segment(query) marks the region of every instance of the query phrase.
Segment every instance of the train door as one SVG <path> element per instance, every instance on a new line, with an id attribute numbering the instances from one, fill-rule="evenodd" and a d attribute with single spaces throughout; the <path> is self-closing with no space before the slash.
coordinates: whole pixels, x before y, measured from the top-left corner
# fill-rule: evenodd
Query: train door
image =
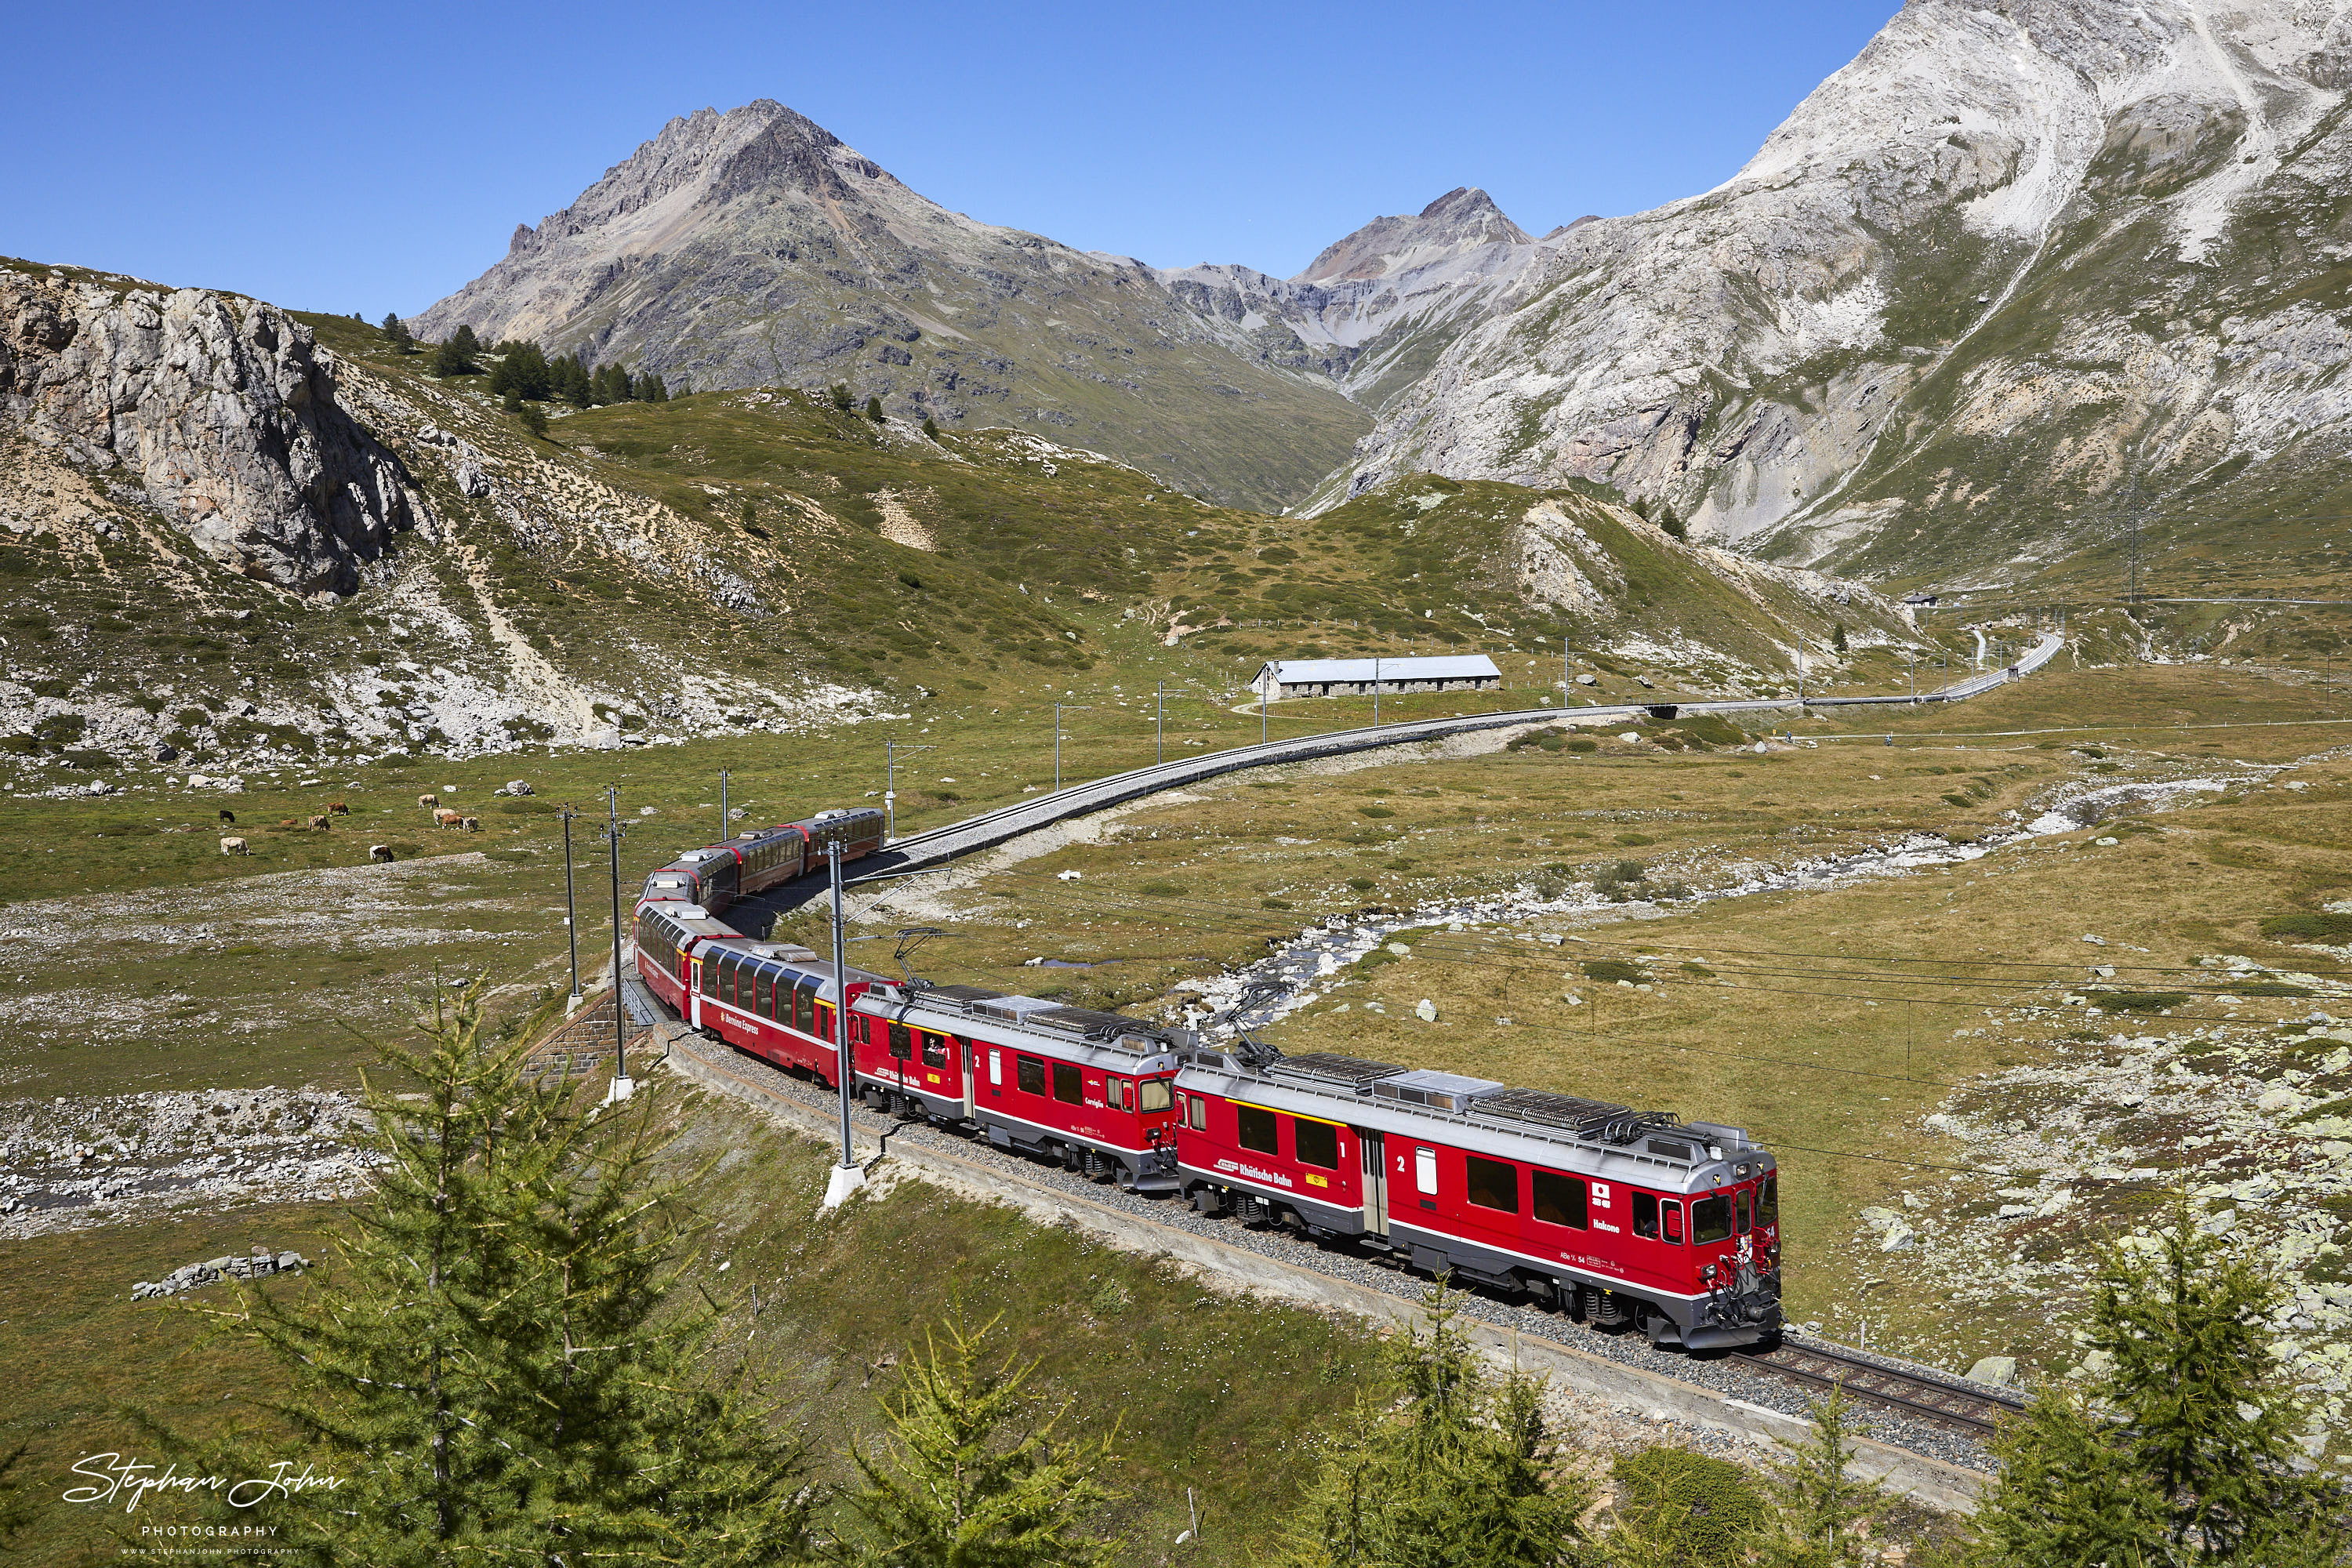
<path id="1" fill-rule="evenodd" d="M 1360 1148 L 1360 1166 L 1361 1172 L 1365 1230 L 1370 1234 L 1384 1237 L 1389 1234 L 1388 1194 L 1383 1140 L 1381 1133 L 1359 1130 Z"/>
<path id="2" fill-rule="evenodd" d="M 894 1076 L 900 1090 L 906 1089 L 913 1047 L 909 1028 L 902 1022 L 893 1020 L 887 1026 L 887 1049 L 890 1066 L 888 1069 Z"/>
<path id="3" fill-rule="evenodd" d="M 980 1077 L 982 1070 L 982 1058 L 984 1053 L 980 1042 L 967 1037 L 961 1042 L 963 1118 L 968 1121 L 974 1120 Z M 993 1051 L 985 1052 L 992 1060 Z"/>
<path id="4" fill-rule="evenodd" d="M 688 956 L 683 964 L 687 1021 L 698 1030 L 702 1027 L 702 999 L 700 984 L 701 960 Z"/>

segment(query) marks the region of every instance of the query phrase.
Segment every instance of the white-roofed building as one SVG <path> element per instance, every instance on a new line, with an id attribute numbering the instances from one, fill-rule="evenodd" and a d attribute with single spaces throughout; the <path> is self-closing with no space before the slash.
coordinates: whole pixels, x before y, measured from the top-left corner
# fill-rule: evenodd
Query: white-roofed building
<path id="1" fill-rule="evenodd" d="M 1383 694 L 1482 690 L 1500 688 L 1501 675 L 1494 662 L 1483 654 L 1448 656 L 1268 661 L 1250 684 L 1263 700 L 1370 695 L 1376 688 Z"/>

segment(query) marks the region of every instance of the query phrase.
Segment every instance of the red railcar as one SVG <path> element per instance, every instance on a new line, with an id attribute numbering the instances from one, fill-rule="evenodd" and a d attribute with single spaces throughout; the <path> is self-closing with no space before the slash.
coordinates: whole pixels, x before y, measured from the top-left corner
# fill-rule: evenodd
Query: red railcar
<path id="1" fill-rule="evenodd" d="M 1138 1191 L 1171 1191 L 1177 1186 L 1172 1088 L 1181 1040 L 1171 1029 L 1142 1020 L 974 987 L 954 985 L 909 988 L 895 1001 L 867 1000 L 875 1047 L 858 1054 L 860 1079 L 938 1121 L 970 1122 L 997 1145 L 1041 1154 Z"/>
<path id="2" fill-rule="evenodd" d="M 824 864 L 830 845 L 840 843 L 845 861 L 859 858 L 882 847 L 885 815 L 870 807 L 826 810 L 803 821 L 748 830 L 724 842 L 682 852 L 676 860 L 648 875 L 639 900 L 695 903 L 715 918 L 735 902 L 817 869 Z"/>
<path id="3" fill-rule="evenodd" d="M 1193 1051 L 1178 1075 L 1180 1175 L 1200 1208 L 1236 1208 L 1245 1219 L 1285 1218 L 1316 1234 L 1354 1237 L 1404 1256 L 1418 1269 L 1520 1290 L 1603 1323 L 1635 1322 L 1659 1342 L 1677 1342 L 1695 1349 L 1756 1342 L 1780 1328 L 1776 1161 L 1738 1130 L 1572 1097 L 1322 1053 L 1286 1058 L 1260 1049 L 1235 1055 Z"/>
<path id="4" fill-rule="evenodd" d="M 646 900 L 637 905 L 633 934 L 634 963 L 646 986 L 668 1007 L 691 1022 L 694 1013 L 698 956 L 714 953 L 719 944 L 750 944 L 752 939 L 714 919 L 700 906 L 679 900 Z"/>

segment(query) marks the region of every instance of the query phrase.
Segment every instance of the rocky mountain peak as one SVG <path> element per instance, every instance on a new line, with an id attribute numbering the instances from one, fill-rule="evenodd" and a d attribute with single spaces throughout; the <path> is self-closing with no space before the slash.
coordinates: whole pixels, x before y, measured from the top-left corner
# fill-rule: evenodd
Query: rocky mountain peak
<path id="1" fill-rule="evenodd" d="M 1322 284 L 1375 277 L 1496 244 L 1517 246 L 1532 243 L 1530 237 L 1507 216 L 1482 188 L 1457 187 L 1431 202 L 1415 216 L 1381 216 L 1325 248 L 1292 282 Z"/>

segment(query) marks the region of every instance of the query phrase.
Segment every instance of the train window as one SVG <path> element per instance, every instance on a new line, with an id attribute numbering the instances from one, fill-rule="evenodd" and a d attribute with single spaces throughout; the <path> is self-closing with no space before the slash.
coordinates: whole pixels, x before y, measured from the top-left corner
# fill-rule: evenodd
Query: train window
<path id="1" fill-rule="evenodd" d="M 1132 1081 L 1114 1077 L 1107 1077 L 1105 1082 L 1105 1104 L 1108 1109 L 1123 1110 L 1131 1110 Z"/>
<path id="2" fill-rule="evenodd" d="M 1681 1245 L 1684 1239 L 1683 1209 L 1679 1202 L 1668 1200 L 1660 1205 L 1664 1240 L 1673 1245 Z"/>
<path id="3" fill-rule="evenodd" d="M 1769 1226 L 1777 1225 L 1777 1176 L 1768 1175 L 1759 1188 L 1756 1222 L 1759 1226 Z"/>
<path id="4" fill-rule="evenodd" d="M 772 973 L 762 968 L 756 973 L 756 1000 L 755 1012 L 762 1017 L 770 1015 L 772 1005 Z"/>
<path id="5" fill-rule="evenodd" d="M 1141 1082 L 1139 1095 L 1139 1110 L 1146 1113 L 1163 1112 L 1171 1109 L 1171 1090 L 1167 1079 L 1148 1079 Z"/>
<path id="6" fill-rule="evenodd" d="M 989 1071 L 989 1078 L 992 1086 L 1002 1086 L 1002 1052 L 992 1048 L 988 1053 Z"/>
<path id="7" fill-rule="evenodd" d="M 1656 1195 L 1637 1191 L 1631 1195 L 1632 1226 L 1634 1235 L 1653 1239 L 1660 1238 L 1659 1205 Z"/>
<path id="8" fill-rule="evenodd" d="M 1737 1229 L 1741 1236 L 1749 1233 L 1751 1226 L 1751 1192 L 1742 1189 L 1737 1195 Z"/>
<path id="9" fill-rule="evenodd" d="M 717 971 L 714 963 L 705 962 L 699 965 L 699 982 L 701 993 L 707 997 L 717 997 Z"/>
<path id="10" fill-rule="evenodd" d="M 1016 1076 L 1018 1088 L 1024 1092 L 1039 1095 L 1046 1093 L 1045 1064 L 1037 1058 L 1024 1055 L 1016 1057 Z"/>
<path id="11" fill-rule="evenodd" d="M 795 990 L 793 1008 L 793 1025 L 800 1032 L 811 1034 L 814 1033 L 814 994 L 813 988 L 800 987 Z"/>
<path id="12" fill-rule="evenodd" d="M 833 1041 L 835 1037 L 833 1006 L 820 1004 L 815 1007 L 814 1033 L 820 1038 L 826 1041 Z"/>
<path id="13" fill-rule="evenodd" d="M 1243 1148 L 1271 1155 L 1278 1153 L 1276 1118 L 1273 1111 L 1250 1105 L 1237 1105 L 1237 1142 Z"/>
<path id="14" fill-rule="evenodd" d="M 1505 1213 L 1517 1214 L 1519 1208 L 1518 1169 L 1515 1164 L 1470 1156 L 1466 1157 L 1466 1195 L 1471 1205 Z"/>
<path id="15" fill-rule="evenodd" d="M 1056 1061 L 1053 1065 L 1053 1095 L 1055 1100 L 1072 1105 L 1083 1104 L 1083 1073 L 1076 1064 Z"/>
<path id="16" fill-rule="evenodd" d="M 1416 1187 L 1420 1194 L 1433 1196 L 1438 1189 L 1436 1153 L 1433 1149 L 1417 1148 L 1415 1153 Z"/>
<path id="17" fill-rule="evenodd" d="M 1731 1235 L 1731 1210 L 1729 1201 L 1721 1195 L 1693 1201 L 1690 1212 L 1692 1241 L 1702 1245 L 1728 1239 Z"/>
<path id="18" fill-rule="evenodd" d="M 934 1068 L 946 1068 L 949 1061 L 949 1042 L 947 1037 L 936 1033 L 925 1032 L 920 1037 L 922 1059 L 925 1067 Z"/>
<path id="19" fill-rule="evenodd" d="M 1588 1194 L 1585 1180 L 1538 1169 L 1532 1173 L 1533 1217 L 1541 1222 L 1580 1229 L 1588 1228 Z"/>
<path id="20" fill-rule="evenodd" d="M 892 1058 L 903 1061 L 908 1059 L 911 1054 L 911 1046 L 908 1028 L 901 1023 L 893 1022 L 888 1025 L 887 1035 L 887 1052 Z"/>
<path id="21" fill-rule="evenodd" d="M 1297 1159 L 1302 1163 L 1329 1170 L 1339 1169 L 1338 1128 L 1332 1124 L 1302 1118 L 1293 1118 L 1294 1148 Z"/>

